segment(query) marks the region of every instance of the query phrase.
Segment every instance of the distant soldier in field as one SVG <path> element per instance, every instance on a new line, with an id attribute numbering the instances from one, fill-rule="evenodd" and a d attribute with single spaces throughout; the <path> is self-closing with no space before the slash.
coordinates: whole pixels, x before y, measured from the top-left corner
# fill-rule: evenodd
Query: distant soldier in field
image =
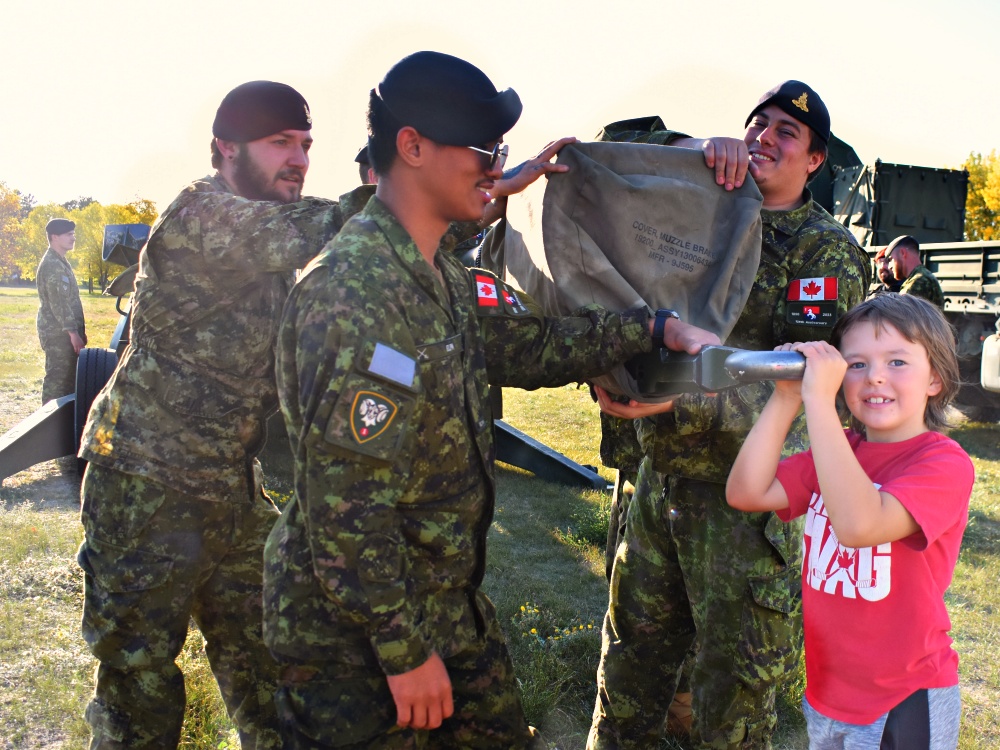
<path id="1" fill-rule="evenodd" d="M 78 284 L 72 268 L 65 255 L 75 247 L 75 222 L 61 218 L 54 218 L 45 225 L 49 245 L 36 270 L 36 282 L 40 305 L 37 315 L 36 322 L 40 343 L 45 355 L 45 371 L 42 388 L 42 403 L 75 392 L 76 365 L 79 353 L 87 344 L 84 316 Z"/>
<path id="2" fill-rule="evenodd" d="M 922 297 L 943 310 L 944 306 L 944 294 L 940 284 L 932 272 L 923 265 L 920 258 L 919 244 L 913 236 L 903 235 L 894 239 L 886 249 L 886 255 L 895 278 L 900 284 L 899 293 Z"/>
<path id="3" fill-rule="evenodd" d="M 277 406 L 273 351 L 280 313 L 297 268 L 302 267 L 366 201 L 373 188 L 359 188 L 337 202 L 301 197 L 312 143 L 310 109 L 301 94 L 285 84 L 257 80 L 234 88 L 221 102 L 213 125 L 212 164 L 218 171 L 187 186 L 157 221 L 140 256 L 132 305 L 131 341 L 111 379 L 96 399 L 84 431 L 80 456 L 90 462 L 83 480 L 81 513 L 86 536 L 77 558 L 86 575 L 82 633 L 99 662 L 95 692 L 85 714 L 93 732 L 92 748 L 174 748 L 179 742 L 185 703 L 184 678 L 175 661 L 184 643 L 192 616 L 205 638 L 207 655 L 244 750 L 280 747 L 273 698 L 276 667 L 262 641 L 262 546 L 279 512 L 263 490 L 258 454 L 265 441 L 265 422 Z"/>

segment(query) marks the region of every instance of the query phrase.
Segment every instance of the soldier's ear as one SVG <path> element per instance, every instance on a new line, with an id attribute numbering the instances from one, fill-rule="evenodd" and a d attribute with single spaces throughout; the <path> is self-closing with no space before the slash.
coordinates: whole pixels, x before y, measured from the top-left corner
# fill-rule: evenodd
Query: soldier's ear
<path id="1" fill-rule="evenodd" d="M 224 159 L 234 159 L 238 153 L 240 144 L 236 142 L 226 140 L 216 137 L 215 140 L 217 148 L 222 155 Z"/>
<path id="2" fill-rule="evenodd" d="M 405 126 L 398 131 L 396 139 L 397 152 L 400 159 L 412 167 L 418 167 L 423 163 L 427 149 L 427 141 L 417 130 L 410 126 Z"/>

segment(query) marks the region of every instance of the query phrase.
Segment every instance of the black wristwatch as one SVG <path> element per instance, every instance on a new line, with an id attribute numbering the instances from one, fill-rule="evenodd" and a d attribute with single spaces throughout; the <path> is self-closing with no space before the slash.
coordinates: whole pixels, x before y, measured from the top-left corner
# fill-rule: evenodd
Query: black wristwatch
<path id="1" fill-rule="evenodd" d="M 652 337 L 655 345 L 664 346 L 663 340 L 666 321 L 671 318 L 681 320 L 680 316 L 675 310 L 671 309 L 662 308 L 656 310 Z"/>

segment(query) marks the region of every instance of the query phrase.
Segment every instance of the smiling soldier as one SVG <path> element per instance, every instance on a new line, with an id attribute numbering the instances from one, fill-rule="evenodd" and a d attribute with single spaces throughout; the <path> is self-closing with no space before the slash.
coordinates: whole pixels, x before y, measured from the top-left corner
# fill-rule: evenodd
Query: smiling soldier
<path id="1" fill-rule="evenodd" d="M 622 418 L 639 418 L 638 435 L 644 456 L 612 569 L 609 609 L 605 619 L 595 712 L 589 748 L 650 748 L 659 742 L 683 661 L 693 647 L 691 674 L 694 716 L 692 738 L 697 749 L 752 750 L 768 748 L 776 721 L 774 706 L 776 687 L 796 668 L 801 648 L 800 531 L 782 523 L 771 513 L 739 514 L 725 500 L 725 480 L 744 438 L 766 402 L 774 384 L 758 383 L 715 394 L 686 394 L 665 405 L 633 406 L 603 400 L 607 413 Z M 863 299 L 870 281 L 870 263 L 849 233 L 813 201 L 806 183 L 825 161 L 830 129 L 829 111 L 815 91 L 799 81 L 786 81 L 763 95 L 746 120 L 744 138 L 697 139 L 666 131 L 644 133 L 637 139 L 702 150 L 719 186 L 739 187 L 748 171 L 763 195 L 763 240 L 759 267 L 746 307 L 725 344 L 746 349 L 769 350 L 785 342 L 828 339 L 838 316 Z M 802 418 L 789 433 L 788 449 L 801 450 L 806 437 Z"/>
<path id="2" fill-rule="evenodd" d="M 303 267 L 370 195 L 371 189 L 333 201 L 301 198 L 312 142 L 310 113 L 304 97 L 286 84 L 255 80 L 235 88 L 221 101 L 213 127 L 212 164 L 219 171 L 186 187 L 160 217 L 142 251 L 132 303 L 131 340 L 112 378 L 96 399 L 84 431 L 80 456 L 90 461 L 82 484 L 82 519 L 86 535 L 77 558 L 86 575 L 83 635 L 99 663 L 95 693 L 85 713 L 94 733 L 91 748 L 172 748 L 178 744 L 185 705 L 184 678 L 175 662 L 193 617 L 206 640 L 206 652 L 244 749 L 279 747 L 273 703 L 275 665 L 261 639 L 262 549 L 278 511 L 263 491 L 258 453 L 265 442 L 265 421 L 276 406 L 273 348 L 281 308 L 291 286 L 293 269 Z"/>
<path id="3" fill-rule="evenodd" d="M 522 748 L 534 741 L 520 704 L 512 666 L 491 602 L 479 589 L 484 575 L 486 538 L 494 509 L 494 445 L 486 382 L 530 388 L 552 386 L 604 372 L 633 354 L 650 349 L 653 320 L 645 308 L 617 314 L 592 305 L 566 318 L 544 318 L 535 304 L 486 271 L 466 269 L 453 257 L 449 223 L 480 220 L 502 177 L 503 136 L 519 118 L 522 104 L 513 89 L 498 91 L 483 72 L 461 59 L 435 52 L 417 52 L 394 65 L 370 95 L 368 153 L 378 178 L 377 194 L 306 270 L 289 296 L 278 340 L 279 397 L 296 460 L 295 496 L 270 535 L 265 552 L 265 639 L 283 668 L 277 700 L 287 748 Z M 664 343 L 693 352 L 718 337 L 675 320 L 664 321 Z M 548 162 L 569 138 L 551 144 L 517 171 L 521 189 L 542 174 L 567 169 Z"/>

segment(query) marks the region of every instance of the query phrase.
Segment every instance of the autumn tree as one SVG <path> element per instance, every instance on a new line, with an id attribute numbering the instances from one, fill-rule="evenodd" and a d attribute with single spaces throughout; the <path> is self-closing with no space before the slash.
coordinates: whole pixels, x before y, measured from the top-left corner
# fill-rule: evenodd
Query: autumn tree
<path id="1" fill-rule="evenodd" d="M 972 151 L 962 167 L 969 172 L 969 181 L 966 205 L 965 226 L 965 239 L 970 240 L 985 240 L 1000 239 L 1000 157 L 994 149 L 987 157 Z"/>
<path id="2" fill-rule="evenodd" d="M 49 219 L 57 216 L 73 220 L 76 224 L 76 247 L 67 257 L 81 281 L 85 279 L 99 289 L 105 288 L 112 277 L 123 269 L 119 266 L 108 263 L 102 258 L 104 230 L 106 224 L 154 223 L 157 215 L 155 205 L 152 201 L 138 198 L 130 203 L 103 205 L 95 201 L 81 198 L 72 203 L 84 203 L 83 207 L 67 210 L 64 205 L 48 204 L 34 207 L 22 224 L 21 231 L 21 242 L 23 251 L 18 258 L 18 265 L 26 278 L 33 279 L 37 265 L 47 246 L 47 239 L 44 229 Z"/>
<path id="3" fill-rule="evenodd" d="M 18 276 L 18 267 L 15 260 L 18 244 L 18 238 L 21 220 L 21 200 L 18 192 L 9 188 L 0 181 L 0 279 L 9 279 Z"/>

